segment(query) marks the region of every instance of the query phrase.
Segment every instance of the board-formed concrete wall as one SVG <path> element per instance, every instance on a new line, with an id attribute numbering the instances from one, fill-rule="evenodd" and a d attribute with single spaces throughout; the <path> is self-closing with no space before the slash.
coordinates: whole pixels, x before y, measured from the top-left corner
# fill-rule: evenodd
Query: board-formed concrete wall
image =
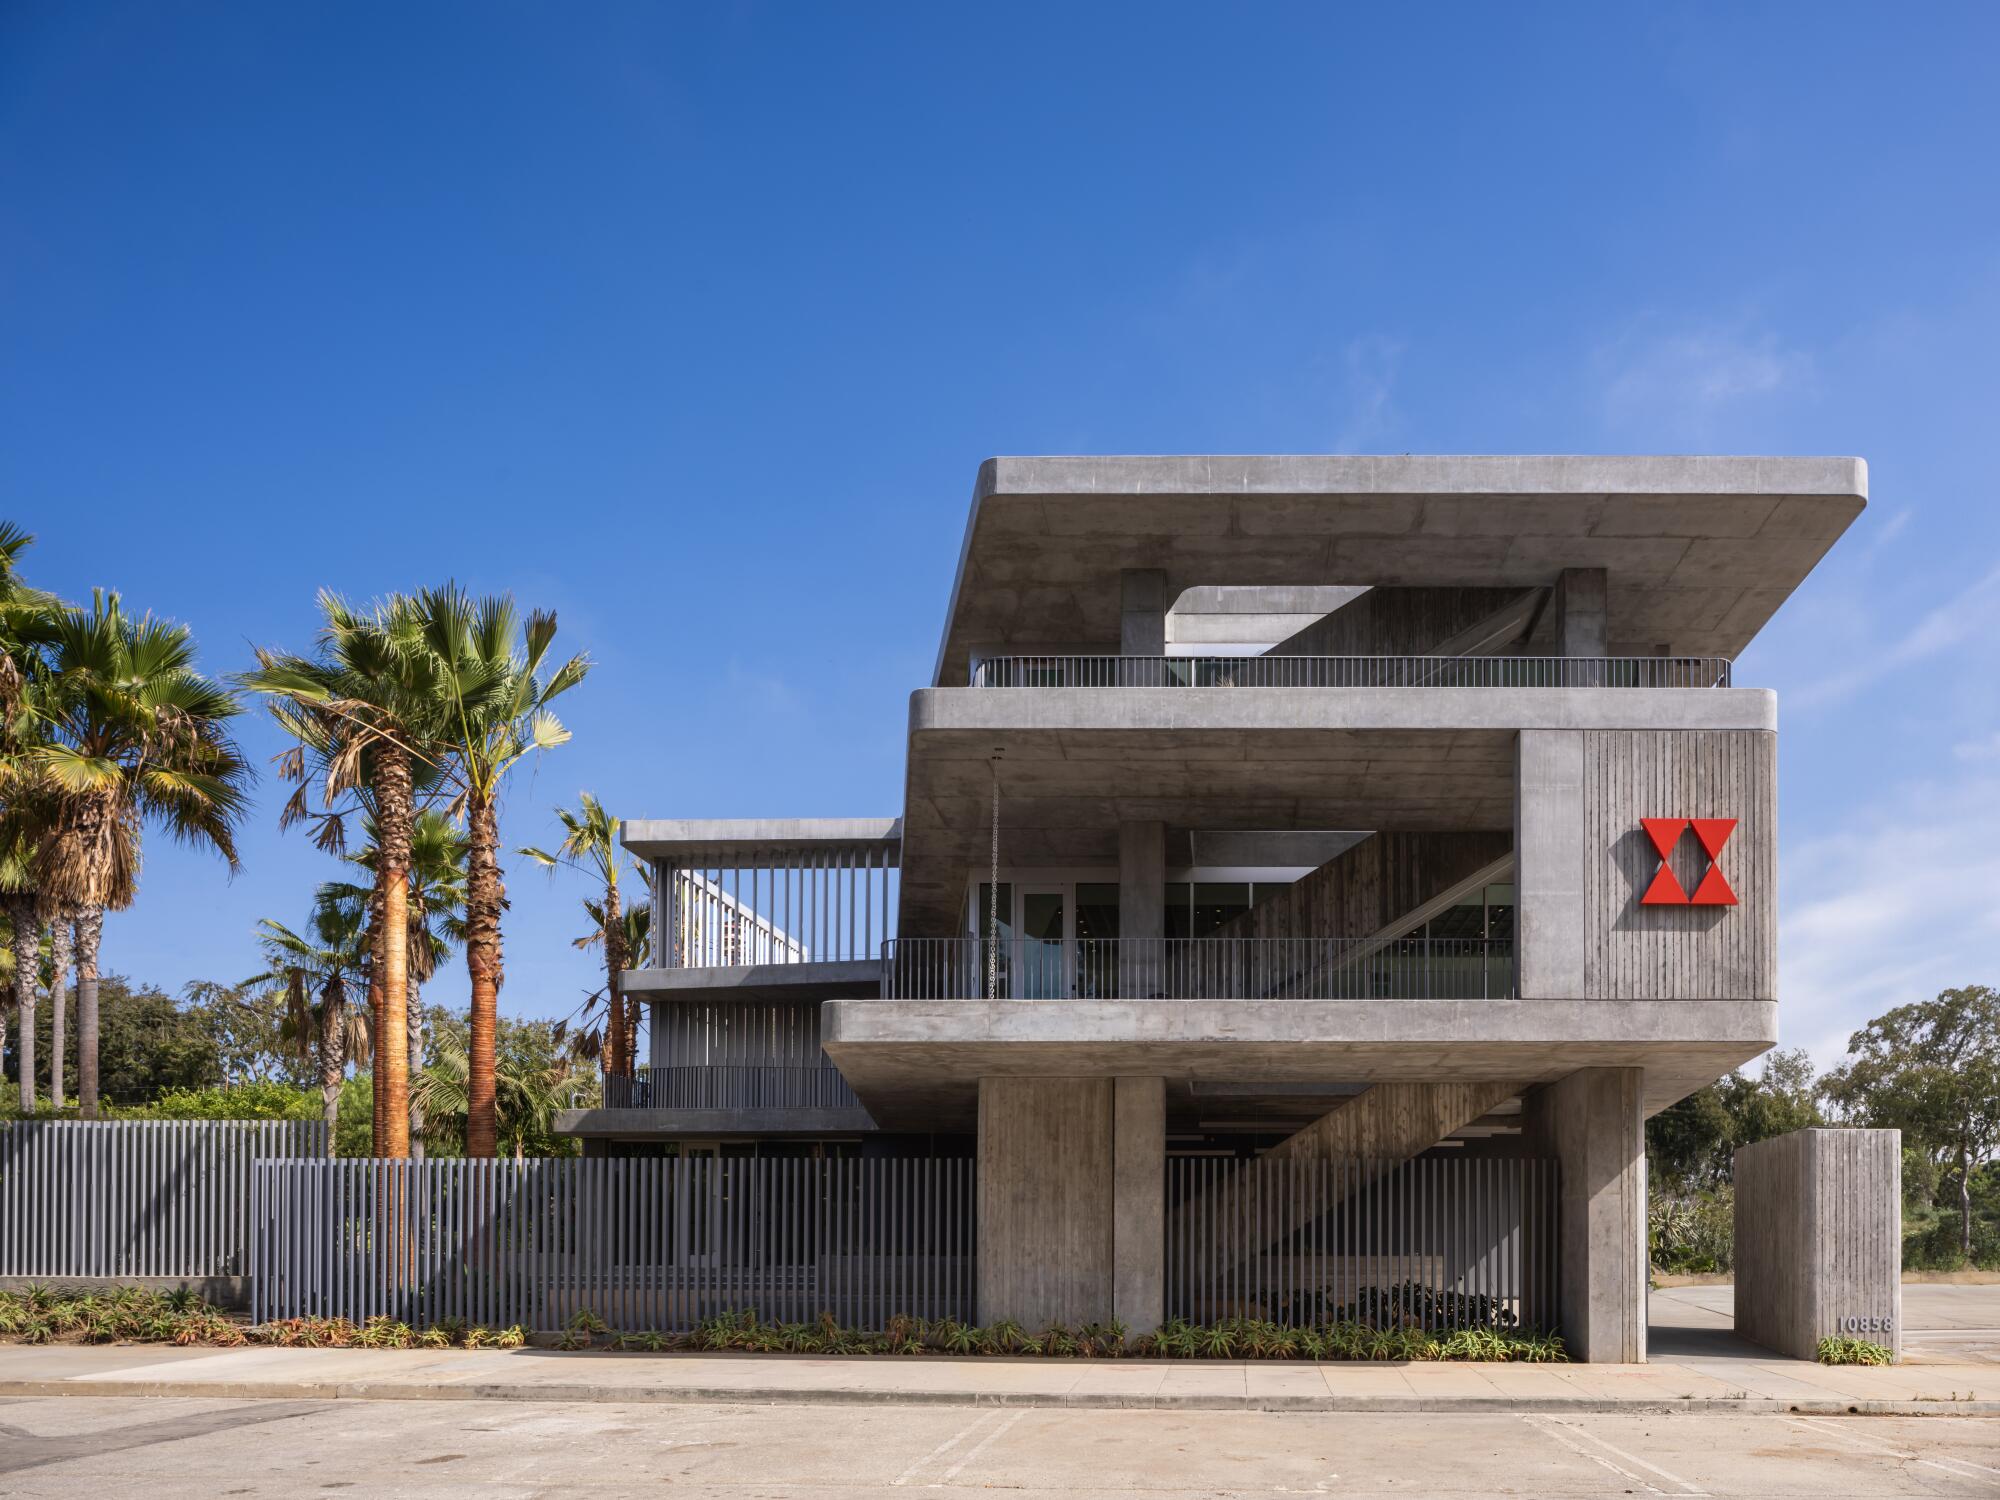
<path id="1" fill-rule="evenodd" d="M 1525 999 L 1696 1000 L 1770 1000 L 1776 997 L 1776 829 L 1775 734 L 1762 730 L 1614 730 L 1523 730 L 1518 737 L 1515 826 L 1519 992 Z M 1735 818 L 1718 864 L 1739 901 L 1734 905 L 1646 905 L 1641 901 L 1661 862 L 1641 823 L 1644 818 Z M 1673 852 L 1673 866 L 1683 889 L 1691 891 L 1708 866 L 1693 834 L 1685 832 Z"/>
<path id="2" fill-rule="evenodd" d="M 1791 1357 L 1813 1359 L 1819 1339 L 1834 1335 L 1862 1337 L 1901 1353 L 1900 1131 L 1810 1128 L 1739 1149 L 1734 1156 L 1735 1327 L 1747 1338 Z"/>
<path id="3" fill-rule="evenodd" d="M 1776 735 L 1752 731 L 1591 731 L 1584 734 L 1585 944 L 1584 984 L 1589 997 L 1615 999 L 1770 999 L 1776 996 Z M 1640 899 L 1661 863 L 1639 820 L 1648 817 L 1737 819 L 1717 863 L 1738 899 L 1737 906 L 1642 905 Z M 1685 832 L 1674 849 L 1673 867 L 1684 891 L 1692 891 L 1709 864 L 1693 834 Z"/>

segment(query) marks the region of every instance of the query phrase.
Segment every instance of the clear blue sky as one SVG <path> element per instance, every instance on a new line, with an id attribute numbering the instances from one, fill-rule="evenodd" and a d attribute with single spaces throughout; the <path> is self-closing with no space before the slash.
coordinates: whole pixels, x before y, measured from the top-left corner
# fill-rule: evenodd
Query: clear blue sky
<path id="1" fill-rule="evenodd" d="M 1784 1032 L 1826 1059 L 1861 1018 L 1949 983 L 2000 982 L 2000 523 L 1992 458 L 2000 399 L 1999 11 L 1990 6 L 1047 6 L 7 3 L 0 8 L 0 509 L 39 533 L 31 576 L 76 598 L 98 584 L 194 626 L 213 670 L 245 666 L 251 642 L 305 646 L 321 585 L 361 598 L 452 577 L 560 611 L 562 641 L 598 662 L 565 709 L 577 737 L 522 780 L 504 811 L 510 844 L 550 839 L 549 807 L 588 786 L 630 816 L 893 812 L 900 801 L 905 694 L 929 672 L 976 463 L 992 452 L 1854 452 L 1871 462 L 1872 508 L 1741 664 L 1741 680 L 1782 690 Z M 275 826 L 276 788 L 265 781 L 239 876 L 153 840 L 140 905 L 107 926 L 106 966 L 166 985 L 251 973 L 255 918 L 299 919 L 328 861 Z M 581 887 L 515 868 L 505 1008 L 560 1015 L 593 981 L 570 948 Z M 244 737 L 260 762 L 280 746 L 260 721 Z"/>

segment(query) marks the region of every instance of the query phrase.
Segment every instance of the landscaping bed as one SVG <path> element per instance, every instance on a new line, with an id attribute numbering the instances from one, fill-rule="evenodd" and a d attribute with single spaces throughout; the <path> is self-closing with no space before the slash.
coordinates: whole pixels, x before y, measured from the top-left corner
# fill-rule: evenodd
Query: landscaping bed
<path id="1" fill-rule="evenodd" d="M 1434 1331 L 1409 1324 L 1378 1328 L 1350 1321 L 1297 1328 L 1240 1317 L 1201 1326 L 1173 1319 L 1154 1332 L 1131 1338 L 1119 1323 L 1027 1329 L 1009 1321 L 981 1327 L 949 1319 L 892 1318 L 879 1333 L 845 1328 L 828 1316 L 806 1323 L 768 1323 L 749 1311 L 712 1318 L 683 1333 L 612 1329 L 592 1312 L 579 1312 L 559 1335 L 532 1335 L 518 1326 L 495 1330 L 450 1319 L 419 1328 L 381 1316 L 358 1324 L 345 1319 L 298 1318 L 253 1325 L 204 1302 L 191 1291 L 86 1291 L 50 1286 L 0 1292 L 0 1343 L 165 1343 L 185 1346 L 413 1349 L 516 1348 L 533 1342 L 562 1349 L 637 1352 L 727 1351 L 860 1356 L 983 1356 L 1104 1359 L 1155 1358 L 1243 1360 L 1567 1362 L 1561 1337 L 1492 1327 Z"/>

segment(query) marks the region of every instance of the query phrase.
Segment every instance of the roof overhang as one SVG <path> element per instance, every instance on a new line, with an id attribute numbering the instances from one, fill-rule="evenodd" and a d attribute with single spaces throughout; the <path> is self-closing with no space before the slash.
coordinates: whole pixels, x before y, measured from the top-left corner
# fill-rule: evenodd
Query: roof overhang
<path id="1" fill-rule="evenodd" d="M 1842 457 L 1344 456 L 1138 457 L 994 457 L 980 467 L 934 677 L 936 686 L 963 683 L 973 651 L 1118 650 L 1123 569 L 1163 569 L 1169 603 L 1188 587 L 1250 585 L 1534 586 L 1550 584 L 1564 568 L 1606 568 L 1611 578 L 1607 636 L 1613 647 L 1735 657 L 1866 505 L 1866 462 Z"/>

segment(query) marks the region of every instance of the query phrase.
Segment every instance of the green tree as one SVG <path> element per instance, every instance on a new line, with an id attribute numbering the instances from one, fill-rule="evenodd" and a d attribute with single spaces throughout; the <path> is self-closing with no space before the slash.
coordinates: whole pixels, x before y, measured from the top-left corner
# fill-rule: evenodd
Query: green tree
<path id="1" fill-rule="evenodd" d="M 375 885 L 371 900 L 369 983 L 373 1029 L 382 1037 L 401 1037 L 408 1029 L 410 948 L 401 935 L 407 930 L 413 831 L 424 791 L 438 781 L 448 702 L 438 658 L 428 650 L 414 600 L 397 595 L 363 612 L 325 591 L 318 598 L 324 621 L 314 654 L 306 656 L 259 649 L 259 667 L 241 678 L 245 688 L 269 696 L 272 715 L 299 743 L 284 769 L 299 788 L 281 815 L 281 825 L 314 816 L 305 800 L 310 781 L 322 783 L 326 810 L 320 815 L 322 842 L 339 849 L 343 800 L 362 791 L 373 834 Z M 410 1152 L 408 1065 L 404 1049 L 386 1045 L 376 1058 L 372 1075 L 377 1155 L 405 1158 Z"/>
<path id="2" fill-rule="evenodd" d="M 518 1157 L 574 1154 L 575 1142 L 553 1132 L 558 1111 L 587 1106 L 597 1095 L 598 1079 L 561 1048 L 555 1027 L 547 1022 L 502 1022 L 496 1040 L 496 1108 L 498 1136 Z M 444 1155 L 475 1154 L 464 1147 L 470 1103 L 468 1033 L 464 1019 L 440 1013 L 435 1024 L 430 1058 L 418 1078 L 415 1090 L 423 1099 L 435 1149 Z"/>
<path id="3" fill-rule="evenodd" d="M 230 693 L 195 670 L 193 640 L 184 626 L 125 615 L 117 594 L 97 594 L 90 609 L 62 608 L 52 617 L 45 689 L 31 698 L 45 738 L 20 756 L 36 794 L 47 798 L 48 812 L 35 846 L 31 870 L 43 901 L 75 913 L 78 1029 L 78 1095 L 82 1115 L 95 1118 L 99 1092 L 99 953 L 105 912 L 130 905 L 138 886 L 141 827 L 151 821 L 177 840 L 220 853 L 233 871 L 237 866 L 235 835 L 252 772 L 227 730 L 241 707 Z"/>
<path id="4" fill-rule="evenodd" d="M 19 560 L 34 539 L 16 524 L 0 519 L 0 909 L 8 923 L 9 991 L 19 1023 L 19 1087 L 22 1112 L 35 1110 L 35 1004 L 43 904 L 33 865 L 33 852 L 43 832 L 48 801 L 28 752 L 45 738 L 34 704 L 47 679 L 46 651 L 59 601 L 24 582 Z M 6 1007 L 0 1003 L 0 1055 L 6 1051 Z"/>
<path id="5" fill-rule="evenodd" d="M 577 948 L 602 947 L 606 973 L 603 997 L 606 1017 L 600 1047 L 601 1065 L 606 1076 L 631 1076 L 635 1060 L 637 1021 L 635 1006 L 628 1015 L 621 976 L 636 960 L 628 938 L 619 882 L 624 857 L 618 843 L 620 824 L 589 791 L 580 794 L 578 810 L 557 807 L 556 814 L 565 834 L 553 854 L 530 846 L 519 851 L 552 871 L 561 866 L 582 871 L 595 882 L 599 894 L 584 901 L 592 929 L 574 942 Z"/>
<path id="6" fill-rule="evenodd" d="M 471 985 L 467 1049 L 467 1155 L 481 1158 L 497 1155 L 499 1131 L 496 1096 L 497 994 L 504 980 L 501 923 L 507 900 L 499 862 L 498 800 L 508 773 L 531 753 L 554 748 L 571 737 L 549 707 L 554 699 L 583 680 L 590 666 L 580 654 L 545 673 L 557 625 L 554 613 L 535 611 L 523 623 L 511 598 L 491 597 L 476 601 L 453 585 L 421 595 L 418 607 L 426 642 L 440 664 L 452 709 L 449 736 L 453 770 L 469 837 L 464 948 Z"/>
<path id="7" fill-rule="evenodd" d="M 182 990 L 182 1007 L 197 1021 L 215 1052 L 225 1090 L 255 1085 L 304 1086 L 313 1083 L 315 1075 L 286 1037 L 284 997 L 268 987 L 261 990 L 245 985 L 225 985 L 211 981 L 192 981 Z"/>
<path id="8" fill-rule="evenodd" d="M 1943 990 L 1935 999 L 1898 1007 L 1873 1020 L 1850 1038 L 1847 1061 L 1827 1075 L 1823 1095 L 1858 1125 L 1901 1129 L 1907 1146 L 1918 1146 L 1935 1162 L 1951 1170 L 1958 1205 L 1961 1254 L 1973 1254 L 1974 1176 L 2000 1149 L 2000 994 L 1985 985 Z"/>
<path id="9" fill-rule="evenodd" d="M 413 1080 L 424 1061 L 422 986 L 429 981 L 463 936 L 468 838 L 440 811 L 427 808 L 414 819 L 410 841 L 406 927 L 408 947 L 404 1069 Z M 373 819 L 364 823 L 365 845 L 348 858 L 371 875 L 369 888 L 339 887 L 367 900 L 380 886 L 373 878 L 380 858 Z M 413 1088 L 408 1093 L 409 1154 L 418 1160 L 426 1154 L 423 1106 Z M 377 946 L 370 938 L 371 970 Z M 384 1033 L 386 1046 L 394 1033 Z"/>
<path id="10" fill-rule="evenodd" d="M 367 903 L 332 885 L 323 885 L 316 894 L 307 934 L 302 935 L 268 918 L 259 923 L 267 969 L 246 983 L 276 990 L 286 998 L 286 1033 L 303 1058 L 316 1050 L 324 1114 L 331 1142 L 338 1124 L 342 1089 L 348 1058 L 367 1056 L 372 1039 L 368 1016 L 350 1003 L 352 990 L 367 961 Z"/>
<path id="11" fill-rule="evenodd" d="M 1756 1077 L 1739 1070 L 1662 1110 L 1647 1122 L 1647 1146 L 1651 1171 L 1663 1188 L 1689 1194 L 1732 1182 L 1734 1151 L 1774 1136 L 1825 1123 L 1816 1098 L 1817 1085 L 1809 1057 L 1802 1049 L 1768 1053 Z"/>

